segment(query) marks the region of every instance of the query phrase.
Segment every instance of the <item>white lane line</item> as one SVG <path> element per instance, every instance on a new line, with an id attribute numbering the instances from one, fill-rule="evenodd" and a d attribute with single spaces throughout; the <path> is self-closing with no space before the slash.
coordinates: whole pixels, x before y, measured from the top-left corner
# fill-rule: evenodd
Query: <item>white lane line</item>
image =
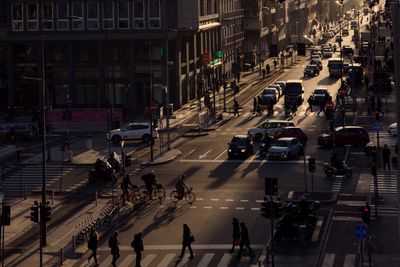
<path id="1" fill-rule="evenodd" d="M 233 202 L 235 200 L 231 199 L 225 199 L 226 202 Z"/>
<path id="2" fill-rule="evenodd" d="M 105 267 L 110 265 L 112 260 L 112 256 L 110 255 L 98 266 L 101 267 Z"/>
<path id="3" fill-rule="evenodd" d="M 197 150 L 195 149 L 192 150 L 186 154 L 183 158 L 183 159 L 187 157 L 191 154 L 195 152 Z"/>
<path id="4" fill-rule="evenodd" d="M 256 203 L 263 203 L 265 201 L 263 200 L 256 200 Z"/>
<path id="5" fill-rule="evenodd" d="M 204 206 L 204 209 L 212 209 L 214 207 L 210 206 Z"/>
<path id="6" fill-rule="evenodd" d="M 228 207 L 222 206 L 224 207 L 219 207 L 219 209 L 228 209 Z"/>
<path id="7" fill-rule="evenodd" d="M 344 262 L 343 267 L 354 267 L 355 265 L 355 256 L 357 255 L 353 254 L 347 254 L 346 253 Z"/>
<path id="8" fill-rule="evenodd" d="M 127 266 L 132 265 L 133 262 L 136 257 L 136 255 L 128 254 L 118 266 L 123 267 L 129 267 Z"/>
<path id="9" fill-rule="evenodd" d="M 335 255 L 336 254 L 326 253 L 324 257 L 323 263 L 322 266 L 325 267 L 332 267 L 334 265 Z"/>
<path id="10" fill-rule="evenodd" d="M 195 199 L 200 201 L 204 200 L 204 198 L 197 198 Z"/>
<path id="11" fill-rule="evenodd" d="M 213 201 L 219 201 L 219 199 L 217 199 L 216 199 L 213 198 L 209 200 Z"/>
<path id="12" fill-rule="evenodd" d="M 224 253 L 223 257 L 222 258 L 217 266 L 218 267 L 227 267 L 231 261 L 232 260 L 232 256 L 235 254 L 232 253 Z"/>
<path id="13" fill-rule="evenodd" d="M 207 267 L 211 261 L 215 254 L 216 253 L 207 253 L 205 254 L 204 254 L 201 260 L 197 266 L 198 267 Z"/>
<path id="14" fill-rule="evenodd" d="M 257 157 L 259 152 L 257 152 L 257 153 L 253 155 L 250 159 L 251 162 L 254 162 L 254 160 L 256 157 L 256 155 Z"/>
<path id="15" fill-rule="evenodd" d="M 221 157 L 221 156 L 226 154 L 226 151 L 224 151 L 220 153 L 214 160 L 216 160 Z"/>
<path id="16" fill-rule="evenodd" d="M 173 260 L 176 256 L 176 254 L 174 253 L 168 253 L 168 254 L 164 256 L 162 260 L 157 266 L 158 267 L 164 267 L 169 265 Z"/>
<path id="17" fill-rule="evenodd" d="M 243 199 L 241 200 L 239 201 L 241 202 L 249 202 L 249 200 Z"/>
<path id="18" fill-rule="evenodd" d="M 255 210 L 256 211 L 260 210 L 260 208 L 251 208 L 251 210 Z"/>
<path id="19" fill-rule="evenodd" d="M 244 207 L 235 207 L 236 210 L 244 210 Z"/>
<path id="20" fill-rule="evenodd" d="M 181 260 L 180 260 L 179 264 L 178 264 L 174 266 L 180 267 L 189 266 L 189 260 L 190 262 L 189 255 L 190 257 L 189 253 L 185 253 L 185 254 Z"/>
<path id="21" fill-rule="evenodd" d="M 149 266 L 152 261 L 156 258 L 157 254 L 149 254 L 142 260 L 141 265 L 142 267 L 146 267 Z"/>
<path id="22" fill-rule="evenodd" d="M 192 205 L 188 208 L 193 209 L 197 208 L 197 206 L 192 206 Z"/>
<path id="23" fill-rule="evenodd" d="M 264 159 L 258 160 L 259 159 L 251 160 L 250 159 L 244 160 L 218 160 L 192 159 L 182 159 L 178 161 L 184 163 L 236 163 L 234 164 L 243 163 L 267 163 L 277 165 L 285 165 L 300 164 L 304 164 L 304 160 L 295 160 L 277 161 L 273 161 Z M 317 161 L 317 163 L 324 163 L 321 161 Z"/>

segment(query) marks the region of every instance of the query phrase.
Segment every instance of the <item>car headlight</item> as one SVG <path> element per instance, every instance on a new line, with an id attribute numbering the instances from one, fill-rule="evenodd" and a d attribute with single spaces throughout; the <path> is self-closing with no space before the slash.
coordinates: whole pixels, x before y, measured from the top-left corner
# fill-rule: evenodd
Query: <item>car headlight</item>
<path id="1" fill-rule="evenodd" d="M 232 150 L 230 149 L 228 149 L 228 152 L 232 152 Z"/>
<path id="2" fill-rule="evenodd" d="M 245 149 L 241 149 L 241 152 L 244 153 L 245 151 Z"/>

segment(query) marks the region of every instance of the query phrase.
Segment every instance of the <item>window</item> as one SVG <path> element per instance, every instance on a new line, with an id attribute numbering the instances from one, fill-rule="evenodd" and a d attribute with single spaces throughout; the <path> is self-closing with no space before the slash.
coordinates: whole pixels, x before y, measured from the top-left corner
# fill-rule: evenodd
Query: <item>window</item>
<path id="1" fill-rule="evenodd" d="M 96 1 L 88 1 L 87 4 L 87 28 L 91 30 L 100 28 L 99 27 L 98 19 L 98 2 Z"/>
<path id="2" fill-rule="evenodd" d="M 38 6 L 35 2 L 35 4 L 31 3 L 28 3 L 27 6 L 27 30 L 30 31 L 37 31 L 38 29 Z"/>
<path id="3" fill-rule="evenodd" d="M 23 10 L 23 5 L 20 3 L 13 3 L 12 6 L 12 31 L 22 31 L 23 29 L 23 18 L 22 14 Z"/>
<path id="4" fill-rule="evenodd" d="M 42 6 L 42 24 L 43 30 L 52 30 L 54 29 L 53 12 L 53 3 L 43 3 Z"/>
<path id="5" fill-rule="evenodd" d="M 125 0 L 123 1 L 118 1 L 118 28 L 121 29 L 128 29 L 129 27 L 129 2 Z"/>
<path id="6" fill-rule="evenodd" d="M 72 26 L 73 30 L 82 30 L 83 28 L 83 4 L 81 1 L 77 1 L 72 3 L 72 16 L 75 17 L 81 17 L 79 18 L 73 18 L 72 21 Z"/>
<path id="7" fill-rule="evenodd" d="M 114 27 L 114 3 L 110 1 L 107 1 L 103 2 L 103 28 L 106 29 L 113 29 Z"/>
<path id="8" fill-rule="evenodd" d="M 143 0 L 134 0 L 134 7 L 133 5 L 134 12 L 133 10 L 134 18 L 134 28 L 144 29 L 144 4 Z"/>
<path id="9" fill-rule="evenodd" d="M 69 26 L 68 21 L 69 13 L 68 6 L 68 2 L 58 2 L 57 5 L 57 29 L 60 30 L 68 30 Z"/>
<path id="10" fill-rule="evenodd" d="M 148 4 L 149 8 L 149 28 L 160 28 L 160 1 L 158 0 L 149 0 Z"/>

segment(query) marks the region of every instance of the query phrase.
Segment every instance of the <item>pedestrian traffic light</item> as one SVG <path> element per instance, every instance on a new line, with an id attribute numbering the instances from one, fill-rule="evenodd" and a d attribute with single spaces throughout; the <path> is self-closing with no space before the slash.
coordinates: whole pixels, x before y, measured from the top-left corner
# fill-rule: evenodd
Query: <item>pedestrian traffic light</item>
<path id="1" fill-rule="evenodd" d="M 42 217 L 45 221 L 46 222 L 50 221 L 51 219 L 51 208 L 48 203 L 46 205 L 42 205 Z"/>
<path id="2" fill-rule="evenodd" d="M 31 205 L 30 211 L 31 209 L 30 217 L 31 221 L 35 222 L 39 222 L 39 207 L 37 202 L 35 201 L 34 205 L 32 207 Z"/>
<path id="3" fill-rule="evenodd" d="M 371 163 L 371 175 L 375 176 L 373 177 L 377 176 L 377 167 L 375 163 Z"/>
<path id="4" fill-rule="evenodd" d="M 314 172 L 316 171 L 316 159 L 314 158 L 310 158 L 308 159 L 309 161 L 309 172 L 313 173 Z"/>
<path id="5" fill-rule="evenodd" d="M 370 222 L 370 207 L 368 203 L 368 201 L 364 207 L 362 207 L 361 211 L 362 215 L 362 219 L 365 224 L 369 224 Z"/>
<path id="6" fill-rule="evenodd" d="M 125 155 L 124 161 L 125 167 L 130 166 L 131 166 L 132 162 L 131 155 L 129 155 L 125 154 Z"/>
<path id="7" fill-rule="evenodd" d="M 9 205 L 2 205 L 1 220 L 1 225 L 5 226 L 9 226 L 11 221 L 11 206 Z"/>

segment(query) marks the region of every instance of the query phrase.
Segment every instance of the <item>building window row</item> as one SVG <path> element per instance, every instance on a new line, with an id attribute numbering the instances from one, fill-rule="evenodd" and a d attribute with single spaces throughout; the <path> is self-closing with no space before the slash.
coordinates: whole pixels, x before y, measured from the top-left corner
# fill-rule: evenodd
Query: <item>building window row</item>
<path id="1" fill-rule="evenodd" d="M 146 21 L 145 14 L 148 14 L 147 19 L 147 26 L 151 29 L 159 29 L 161 26 L 161 13 L 160 0 L 148 0 L 146 5 L 144 0 L 136 0 L 100 1 L 90 0 L 85 2 L 81 1 L 62 1 L 56 2 L 45 2 L 40 7 L 38 3 L 12 3 L 11 7 L 12 11 L 12 20 L 11 27 L 12 31 L 39 31 L 40 22 L 44 31 L 59 30 L 69 30 L 70 20 L 72 30 L 84 30 L 84 21 L 88 30 L 109 29 L 129 29 L 131 26 L 130 19 L 130 15 L 133 14 L 133 29 L 144 29 L 146 26 Z M 145 11 L 147 5 L 147 13 Z"/>

